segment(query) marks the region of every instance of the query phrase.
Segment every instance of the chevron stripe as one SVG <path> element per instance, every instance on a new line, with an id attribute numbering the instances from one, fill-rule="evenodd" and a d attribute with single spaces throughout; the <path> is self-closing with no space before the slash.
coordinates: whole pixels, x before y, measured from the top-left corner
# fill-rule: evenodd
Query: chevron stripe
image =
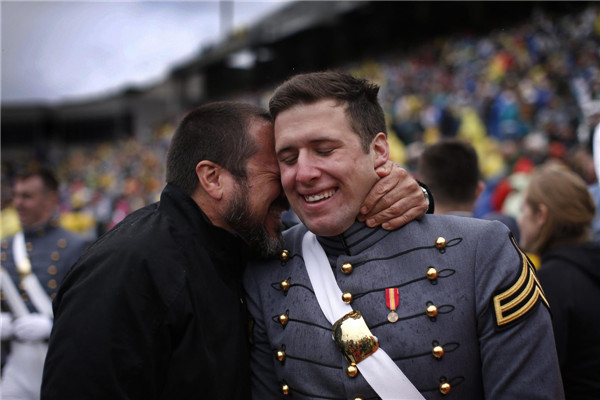
<path id="1" fill-rule="evenodd" d="M 518 253 L 521 259 L 522 268 L 519 276 L 515 282 L 506 290 L 494 296 L 493 301 L 497 324 L 498 326 L 502 326 L 517 320 L 525 316 L 537 303 L 540 299 L 549 309 L 549 305 L 535 272 L 535 268 L 526 255 L 521 250 L 511 235 L 511 241 Z"/>

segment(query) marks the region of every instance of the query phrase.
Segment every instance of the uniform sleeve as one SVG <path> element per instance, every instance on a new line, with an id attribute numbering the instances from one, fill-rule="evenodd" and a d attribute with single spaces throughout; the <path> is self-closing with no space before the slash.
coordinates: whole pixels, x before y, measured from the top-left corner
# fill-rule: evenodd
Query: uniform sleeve
<path id="1" fill-rule="evenodd" d="M 476 307 L 485 399 L 501 400 L 524 399 L 563 399 L 564 395 L 555 346 L 551 320 L 546 299 L 536 276 L 535 268 L 516 244 L 506 228 L 501 224 L 494 222 L 480 234 L 476 248 L 476 266 L 474 274 L 474 282 L 476 290 Z"/>
<path id="2" fill-rule="evenodd" d="M 257 400 L 264 400 L 280 398 L 282 394 L 276 390 L 280 385 L 275 373 L 274 360 L 274 354 L 271 348 L 266 330 L 266 324 L 265 317 L 261 311 L 262 309 L 258 279 L 254 272 L 252 265 L 249 265 L 244 278 L 244 285 L 250 321 L 250 337 L 252 345 L 250 352 L 250 366 L 252 374 L 251 379 L 252 399 Z"/>

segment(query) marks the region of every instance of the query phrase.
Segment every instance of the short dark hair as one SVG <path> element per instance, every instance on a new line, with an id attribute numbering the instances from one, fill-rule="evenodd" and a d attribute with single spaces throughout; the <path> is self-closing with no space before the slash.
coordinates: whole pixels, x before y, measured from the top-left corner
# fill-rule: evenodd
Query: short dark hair
<path id="1" fill-rule="evenodd" d="M 167 153 L 166 172 L 166 182 L 175 185 L 189 195 L 193 194 L 198 185 L 198 181 L 195 170 L 197 164 L 203 160 L 209 160 L 228 170 L 234 176 L 241 179 L 246 179 L 246 168 L 247 160 L 259 150 L 258 146 L 249 134 L 248 129 L 252 122 L 258 119 L 272 122 L 268 111 L 256 105 L 234 102 L 228 102 L 224 101 L 205 104 L 193 110 L 186 115 L 177 128 L 173 137 Z"/>
<path id="2" fill-rule="evenodd" d="M 296 75 L 283 83 L 276 89 L 269 103 L 269 109 L 274 121 L 278 114 L 299 104 L 310 104 L 321 100 L 330 99 L 337 101 L 341 105 L 346 106 L 346 114 L 349 119 L 350 125 L 360 138 L 363 149 L 367 153 L 372 141 L 379 132 L 387 133 L 385 115 L 377 97 L 379 90 L 378 86 L 363 79 L 359 79 L 344 73 L 332 71 L 325 71 Z"/>
<path id="3" fill-rule="evenodd" d="M 57 192 L 59 188 L 59 183 L 53 170 L 46 166 L 36 166 L 27 168 L 21 171 L 16 174 L 16 181 L 21 181 L 37 176 L 41 178 L 45 190 L 52 192 Z"/>
<path id="4" fill-rule="evenodd" d="M 434 195 L 437 203 L 446 204 L 456 204 L 475 200 L 480 177 L 478 157 L 475 148 L 468 142 L 457 139 L 444 139 L 424 149 L 418 161 L 418 171 L 419 179 L 425 183 Z"/>

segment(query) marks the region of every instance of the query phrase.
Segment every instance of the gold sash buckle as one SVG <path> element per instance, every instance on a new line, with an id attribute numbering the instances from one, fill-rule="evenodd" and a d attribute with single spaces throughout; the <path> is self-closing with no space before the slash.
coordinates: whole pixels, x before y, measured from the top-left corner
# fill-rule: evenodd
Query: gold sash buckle
<path id="1" fill-rule="evenodd" d="M 356 364 L 365 359 L 376 351 L 379 347 L 378 340 L 371 332 L 359 311 L 352 311 L 337 320 L 332 328 L 333 339 L 340 348 L 348 362 Z"/>

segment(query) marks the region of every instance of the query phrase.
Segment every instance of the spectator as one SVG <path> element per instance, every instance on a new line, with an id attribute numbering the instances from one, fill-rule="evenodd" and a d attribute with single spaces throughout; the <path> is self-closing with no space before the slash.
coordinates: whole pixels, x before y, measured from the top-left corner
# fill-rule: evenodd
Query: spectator
<path id="1" fill-rule="evenodd" d="M 562 165 L 550 164 L 537 169 L 534 173 L 525 194 L 522 213 L 518 220 L 521 231 L 521 244 L 524 249 L 541 255 L 541 265 L 538 276 L 552 310 L 555 338 L 565 391 L 567 399 L 596 399 L 600 389 L 600 319 L 590 316 L 589 307 L 600 304 L 600 244 L 591 241 L 590 224 L 595 212 L 594 202 L 582 178 Z"/>
<path id="2" fill-rule="evenodd" d="M 483 191 L 485 186 L 480 173 L 478 156 L 474 147 L 468 142 L 457 139 L 446 139 L 428 147 L 421 154 L 418 164 L 417 176 L 423 183 L 427 185 L 434 195 L 435 199 L 435 214 L 449 214 L 473 217 L 473 213 L 475 202 Z M 496 212 L 491 212 L 483 216 L 484 219 L 497 220 L 503 222 L 511 231 L 518 242 L 519 236 L 519 231 L 515 218 Z"/>

